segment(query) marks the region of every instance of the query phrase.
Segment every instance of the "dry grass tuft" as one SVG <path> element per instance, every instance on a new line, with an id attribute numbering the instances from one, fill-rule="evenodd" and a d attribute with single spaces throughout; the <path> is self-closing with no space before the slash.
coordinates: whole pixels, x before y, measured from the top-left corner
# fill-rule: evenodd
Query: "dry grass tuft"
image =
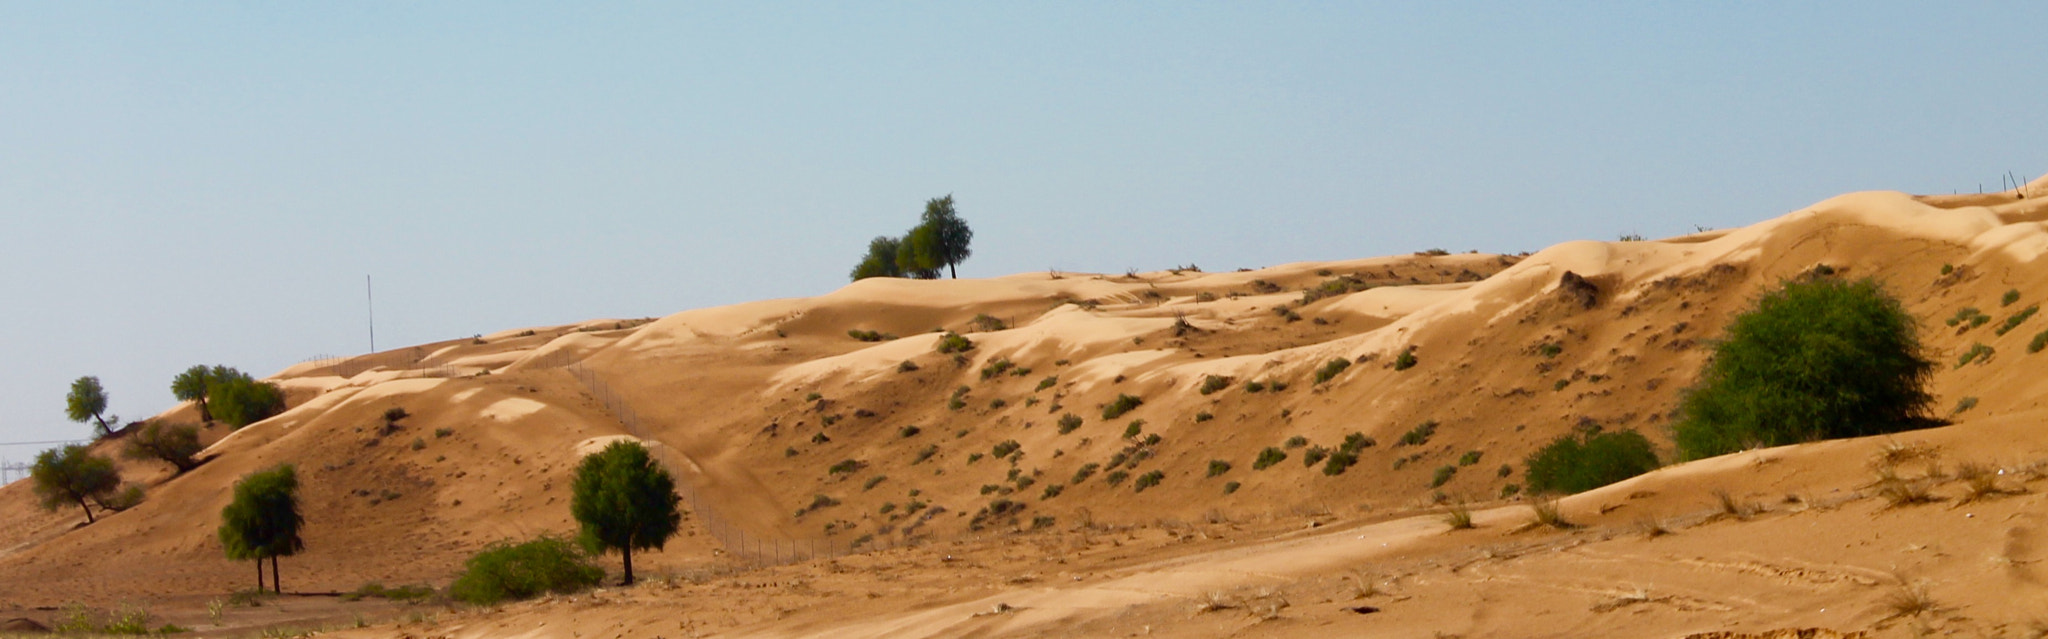
<path id="1" fill-rule="evenodd" d="M 1534 501 L 1530 504 L 1537 523 L 1549 527 L 1562 530 L 1576 528 L 1576 525 L 1564 519 L 1561 513 L 1561 507 L 1560 500 L 1556 498 L 1545 498 Z"/>
<path id="2" fill-rule="evenodd" d="M 2005 495 L 2024 492 L 2018 489 L 2009 489 L 2000 485 L 1999 481 L 2006 472 L 2004 469 L 1994 469 L 1980 464 L 1965 462 L 1957 466 L 1955 477 L 1965 485 L 1963 497 L 1958 501 L 1958 505 Z"/>
<path id="3" fill-rule="evenodd" d="M 1877 480 L 1875 484 L 1877 493 L 1887 504 L 1888 509 L 1912 505 L 1932 503 L 1938 500 L 1930 491 L 1931 481 L 1926 478 L 1910 479 L 1901 477 L 1891 469 L 1885 468 L 1879 470 Z"/>
<path id="4" fill-rule="evenodd" d="M 1645 539 L 1651 539 L 1672 534 L 1671 530 L 1666 526 L 1663 520 L 1653 517 L 1645 516 L 1635 521 L 1634 530 Z"/>
<path id="5" fill-rule="evenodd" d="M 1758 508 L 1754 504 L 1743 502 L 1725 489 L 1717 489 L 1713 491 L 1718 509 L 1715 518 L 1730 517 L 1746 521 L 1757 514 Z"/>
<path id="6" fill-rule="evenodd" d="M 1910 583 L 1901 578 L 1898 587 L 1880 600 L 1880 608 L 1888 613 L 1886 619 L 1916 617 L 1937 611 L 1939 607 L 1929 593 L 1925 583 L 1916 581 Z"/>
<path id="7" fill-rule="evenodd" d="M 1355 571 L 1346 578 L 1352 589 L 1353 599 L 1365 599 L 1377 596 L 1384 593 L 1379 586 L 1378 582 L 1373 576 L 1363 572 Z"/>
<path id="8" fill-rule="evenodd" d="M 1240 608 L 1244 604 L 1220 591 L 1210 591 L 1197 601 L 1197 614 Z"/>
<path id="9" fill-rule="evenodd" d="M 1471 529 L 1475 527 L 1470 507 L 1462 503 L 1453 503 L 1444 517 L 1445 523 L 1453 530 Z"/>

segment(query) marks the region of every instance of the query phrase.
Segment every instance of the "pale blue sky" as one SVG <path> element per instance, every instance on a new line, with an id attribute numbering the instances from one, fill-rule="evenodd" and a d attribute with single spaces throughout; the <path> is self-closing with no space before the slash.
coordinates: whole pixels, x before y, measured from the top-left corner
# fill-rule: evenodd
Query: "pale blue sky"
<path id="1" fill-rule="evenodd" d="M 1752 223 L 1844 191 L 1880 188 L 1946 193 L 2048 168 L 2039 71 L 2048 6 L 2040 3 L 813 3 L 168 3 L 0 2 L 0 442 L 67 438 L 88 432 L 61 416 L 67 384 L 81 374 L 101 376 L 120 415 L 138 419 L 170 406 L 169 378 L 189 364 L 229 364 L 262 376 L 307 357 L 365 350 L 363 276 L 377 277 L 380 347 L 590 318 L 650 316 L 754 299 L 822 294 L 840 286 L 870 237 L 907 229 L 927 198 L 953 193 L 977 237 L 965 277 L 1043 270 L 1122 272 L 1194 263 L 1211 270 L 1440 248 L 1514 252 L 1632 232 L 1655 236 Z M 0 447 L 17 462 L 34 449 Z"/>

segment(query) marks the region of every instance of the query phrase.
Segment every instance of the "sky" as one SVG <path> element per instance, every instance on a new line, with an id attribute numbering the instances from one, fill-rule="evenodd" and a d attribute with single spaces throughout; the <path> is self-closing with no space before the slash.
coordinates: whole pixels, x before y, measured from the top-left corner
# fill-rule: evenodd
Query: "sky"
<path id="1" fill-rule="evenodd" d="M 1195 265 L 1208 270 L 1387 255 L 1431 248 L 1517 253 L 1571 240 L 1670 235 L 1756 223 L 1839 193 L 1880 188 L 1932 194 L 1998 188 L 2002 175 L 2048 173 L 2047 89 L 2032 66 L 2048 58 L 2048 4 L 1947 2 L 1319 3 L 1171 2 L 889 3 L 0 2 L 0 460 L 25 461 L 45 442 L 86 437 L 62 412 L 71 380 L 98 375 L 124 420 L 172 408 L 170 378 L 192 364 L 227 364 L 262 377 L 314 356 L 360 354 L 370 348 L 365 278 L 374 278 L 378 348 L 597 318 L 647 317 L 750 300 L 817 295 L 841 287 L 871 238 L 908 230 L 928 199 L 951 194 L 976 235 L 963 278 L 1036 271 L 1117 272 Z"/>

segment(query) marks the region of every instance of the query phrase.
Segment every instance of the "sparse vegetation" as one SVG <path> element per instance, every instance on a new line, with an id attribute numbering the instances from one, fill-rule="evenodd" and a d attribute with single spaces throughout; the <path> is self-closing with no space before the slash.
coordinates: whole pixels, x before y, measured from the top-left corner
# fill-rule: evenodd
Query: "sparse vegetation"
<path id="1" fill-rule="evenodd" d="M 1138 397 L 1126 394 L 1119 394 L 1117 398 L 1103 408 L 1103 419 L 1108 420 L 1115 419 L 1141 405 L 1144 401 Z"/>
<path id="2" fill-rule="evenodd" d="M 967 337 L 948 331 L 941 336 L 936 343 L 935 350 L 941 354 L 964 353 L 975 348 L 975 344 Z"/>
<path id="3" fill-rule="evenodd" d="M 604 578 L 604 571 L 592 563 L 591 557 L 567 540 L 546 536 L 523 543 L 496 542 L 471 557 L 465 564 L 465 570 L 448 589 L 451 598 L 478 605 L 493 605 L 504 601 L 524 599 L 546 593 L 573 593 L 595 586 Z"/>
<path id="4" fill-rule="evenodd" d="M 1008 358 L 997 358 L 987 363 L 980 371 L 980 379 L 987 380 L 999 376 L 1010 370 L 1014 365 Z"/>
<path id="5" fill-rule="evenodd" d="M 1123 481 L 1129 477 L 1129 473 L 1122 470 L 1115 470 L 1105 474 L 1105 481 L 1108 485 L 1113 486 L 1120 485 Z"/>
<path id="6" fill-rule="evenodd" d="M 1283 461 L 1288 457 L 1287 453 L 1276 447 L 1267 447 L 1259 453 L 1253 465 L 1254 470 L 1263 470 Z"/>
<path id="7" fill-rule="evenodd" d="M 857 471 L 867 466 L 863 463 L 854 459 L 845 459 L 828 467 L 828 475 L 835 475 L 849 474 Z"/>
<path id="8" fill-rule="evenodd" d="M 1034 392 L 1041 391 L 1052 387 L 1057 384 L 1058 378 L 1057 376 L 1047 376 L 1040 380 L 1034 390 Z"/>
<path id="9" fill-rule="evenodd" d="M 900 438 L 909 438 L 917 436 L 922 432 L 920 427 L 913 425 L 906 425 L 899 429 L 898 434 Z"/>
<path id="10" fill-rule="evenodd" d="M 1562 353 L 1563 348 L 1562 344 L 1555 342 L 1545 342 L 1538 347 L 1537 352 L 1543 357 L 1547 359 L 1554 358 Z"/>
<path id="11" fill-rule="evenodd" d="M 1482 452 L 1475 450 L 1464 453 L 1458 460 L 1458 466 L 1471 466 L 1476 464 L 1482 459 Z"/>
<path id="12" fill-rule="evenodd" d="M 1236 481 L 1230 481 L 1225 484 L 1223 488 L 1224 495 L 1233 494 L 1239 490 L 1241 486 L 1241 483 Z"/>
<path id="13" fill-rule="evenodd" d="M 1404 447 L 1409 446 L 1424 446 L 1434 434 L 1439 424 L 1434 419 L 1424 422 L 1407 432 L 1397 441 L 1396 446 Z"/>
<path id="14" fill-rule="evenodd" d="M 1142 492 L 1147 489 L 1158 485 L 1163 479 L 1164 475 L 1163 471 L 1157 470 L 1153 470 L 1138 477 L 1134 483 L 1134 492 Z"/>
<path id="15" fill-rule="evenodd" d="M 1432 479 L 1430 483 L 1430 488 L 1438 488 L 1449 482 L 1455 475 L 1457 471 L 1457 467 L 1449 464 L 1437 467 L 1433 472 Z"/>
<path id="16" fill-rule="evenodd" d="M 1960 357 L 1954 368 L 1960 368 L 1973 362 L 1981 364 L 1987 363 L 1996 350 L 1989 346 L 1981 343 L 1975 343 Z"/>
<path id="17" fill-rule="evenodd" d="M 1332 358 L 1314 374 L 1314 384 L 1319 385 L 1328 381 L 1348 368 L 1351 364 L 1350 359 L 1340 358 Z"/>
<path id="18" fill-rule="evenodd" d="M 1530 503 L 1535 520 L 1539 524 L 1560 530 L 1573 528 L 1576 526 L 1564 519 L 1561 512 L 1561 505 L 1559 501 L 1554 499 L 1539 499 Z"/>
<path id="19" fill-rule="evenodd" d="M 1207 472 L 1206 477 L 1211 478 L 1222 475 L 1231 470 L 1232 466 L 1228 461 L 1222 460 L 1210 460 Z"/>
<path id="20" fill-rule="evenodd" d="M 1698 459 L 1752 447 L 1901 431 L 1930 424 L 1925 414 L 1932 397 L 1924 390 L 1934 365 L 1923 357 L 1911 315 L 1872 278 L 1853 282 L 1822 276 L 1789 281 L 1763 296 L 1731 322 L 1702 371 L 1699 384 L 1685 394 L 1673 433 L 1682 459 Z"/>
<path id="21" fill-rule="evenodd" d="M 2001 296 L 2001 307 L 2009 306 L 2017 302 L 2021 297 L 2021 293 L 2016 289 L 2010 289 Z"/>
<path id="22" fill-rule="evenodd" d="M 1210 413 L 1206 411 L 1196 412 L 1193 420 L 1197 423 L 1203 423 L 1212 420 L 1214 416 Z"/>
<path id="23" fill-rule="evenodd" d="M 1247 393 L 1258 393 L 1266 390 L 1266 383 L 1259 381 L 1250 381 L 1244 386 Z"/>
<path id="24" fill-rule="evenodd" d="M 203 448 L 198 440 L 198 430 L 195 426 L 151 421 L 138 432 L 129 436 L 122 453 L 130 459 L 156 459 L 172 464 L 179 474 L 197 467 L 198 461 L 192 457 Z"/>
<path id="25" fill-rule="evenodd" d="M 1470 508 L 1461 502 L 1453 503 L 1443 519 L 1451 530 L 1461 530 L 1475 528 Z"/>
<path id="26" fill-rule="evenodd" d="M 1059 434 L 1067 434 L 1079 428 L 1082 424 L 1082 418 L 1069 413 L 1063 415 L 1057 422 L 1057 430 Z"/>
<path id="27" fill-rule="evenodd" d="M 1129 440 L 1134 440 L 1143 432 L 1144 420 L 1134 420 L 1129 423 L 1123 434 L 1123 438 Z"/>
<path id="28" fill-rule="evenodd" d="M 1403 371 L 1413 367 L 1418 363 L 1413 347 L 1411 347 L 1400 352 L 1397 356 L 1393 365 L 1393 369 L 1397 371 Z"/>
<path id="29" fill-rule="evenodd" d="M 868 491 L 873 489 L 874 487 L 887 480 L 887 475 L 876 475 L 871 477 L 863 483 L 862 488 L 863 491 Z"/>
<path id="30" fill-rule="evenodd" d="M 2001 336 L 2011 331 L 2034 315 L 2039 312 L 2039 305 L 2035 304 L 2027 307 L 2010 316 L 1995 330 L 1995 334 Z"/>
<path id="31" fill-rule="evenodd" d="M 1006 458 L 1015 453 L 1021 450 L 1021 444 L 1014 440 L 1006 440 L 993 445 L 991 452 L 992 456 L 999 459 Z"/>
<path id="32" fill-rule="evenodd" d="M 1098 463 L 1086 463 L 1077 469 L 1069 483 L 1072 484 L 1080 484 L 1094 474 L 1100 467 Z"/>
<path id="33" fill-rule="evenodd" d="M 1559 437 L 1525 460 L 1525 475 L 1529 491 L 1541 494 L 1559 493 L 1566 494 L 1581 492 L 1616 482 L 1648 472 L 1658 467 L 1658 461 L 1648 439 L 1633 430 L 1604 433 L 1581 431 Z"/>
<path id="34" fill-rule="evenodd" d="M 1312 446 L 1303 451 L 1303 465 L 1306 467 L 1312 467 L 1321 462 L 1329 456 L 1329 450 L 1321 446 Z"/>
<path id="35" fill-rule="evenodd" d="M 1304 436 L 1296 435 L 1287 439 L 1282 445 L 1288 449 L 1295 449 L 1304 447 L 1308 445 L 1310 441 Z"/>
<path id="36" fill-rule="evenodd" d="M 1208 375 L 1204 377 L 1199 389 L 1200 394 L 1204 395 L 1208 395 L 1227 388 L 1234 382 L 1234 378 L 1226 376 L 1212 375 Z"/>

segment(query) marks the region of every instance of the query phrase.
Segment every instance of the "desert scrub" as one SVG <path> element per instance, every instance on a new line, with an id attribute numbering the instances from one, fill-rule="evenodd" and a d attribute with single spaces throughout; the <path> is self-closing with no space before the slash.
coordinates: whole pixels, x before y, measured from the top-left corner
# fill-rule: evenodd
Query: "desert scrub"
<path id="1" fill-rule="evenodd" d="M 1284 442 L 1284 447 L 1288 449 L 1293 449 L 1305 447 L 1309 444 L 1309 440 L 1305 436 L 1297 435 L 1291 437 Z"/>
<path id="2" fill-rule="evenodd" d="M 1537 347 L 1537 353 L 1547 359 L 1554 358 L 1562 353 L 1563 348 L 1562 344 L 1555 342 L 1545 342 Z"/>
<path id="3" fill-rule="evenodd" d="M 492 605 L 503 601 L 529 598 L 544 593 L 572 593 L 596 586 L 604 576 L 604 571 L 592 563 L 590 557 L 569 541 L 553 537 L 543 537 L 523 543 L 496 542 L 488 546 L 466 562 L 464 571 L 449 588 L 451 598 L 478 605 Z"/>
<path id="4" fill-rule="evenodd" d="M 1944 322 L 1951 327 L 1958 327 L 1958 332 L 1966 331 L 1981 326 L 1990 321 L 1991 317 L 1975 307 L 1965 307 L 1960 309 Z"/>
<path id="5" fill-rule="evenodd" d="M 887 475 L 875 475 L 864 482 L 862 487 L 863 491 L 872 490 L 874 487 L 887 480 Z"/>
<path id="6" fill-rule="evenodd" d="M 1482 453 L 1476 450 L 1472 450 L 1462 454 L 1458 460 L 1458 466 L 1471 466 L 1476 464 L 1482 459 Z"/>
<path id="7" fill-rule="evenodd" d="M 1079 428 L 1082 424 L 1082 419 L 1075 415 L 1069 413 L 1064 415 L 1057 421 L 1057 429 L 1059 434 L 1067 434 Z"/>
<path id="8" fill-rule="evenodd" d="M 972 350 L 975 346 L 973 342 L 964 336 L 949 331 L 943 334 L 937 341 L 934 349 L 941 354 L 962 353 Z"/>
<path id="9" fill-rule="evenodd" d="M 1058 378 L 1057 376 L 1048 376 L 1041 379 L 1034 390 L 1034 392 L 1041 391 L 1052 387 L 1057 384 Z"/>
<path id="10" fill-rule="evenodd" d="M 913 362 L 909 360 L 905 360 L 898 363 L 897 371 L 900 373 L 906 373 L 918 371 L 919 367 Z"/>
<path id="11" fill-rule="evenodd" d="M 2010 289 L 2001 296 L 2001 306 L 2009 306 L 2017 302 L 2021 296 L 2020 292 L 2016 289 Z"/>
<path id="12" fill-rule="evenodd" d="M 1007 323 L 1000 319 L 987 314 L 978 314 L 970 320 L 970 324 L 978 331 L 983 332 L 990 332 L 1006 330 L 1008 327 Z"/>
<path id="13" fill-rule="evenodd" d="M 1138 397 L 1126 394 L 1119 394 L 1117 398 L 1103 408 L 1103 419 L 1110 420 L 1117 418 L 1141 405 L 1144 401 Z"/>
<path id="14" fill-rule="evenodd" d="M 1212 420 L 1214 416 L 1211 413 L 1204 411 L 1194 414 L 1194 422 L 1199 423 L 1206 422 Z"/>
<path id="15" fill-rule="evenodd" d="M 1267 447 L 1260 452 L 1255 460 L 1253 467 L 1256 470 L 1263 470 L 1283 461 L 1288 457 L 1287 453 L 1276 447 Z"/>
<path id="16" fill-rule="evenodd" d="M 1396 357 L 1393 367 L 1395 371 L 1403 371 L 1413 367 L 1418 363 L 1412 346 L 1404 350 Z"/>
<path id="17" fill-rule="evenodd" d="M 1266 390 L 1266 383 L 1259 381 L 1250 381 L 1244 386 L 1247 393 L 1258 393 Z"/>
<path id="18" fill-rule="evenodd" d="M 1328 381 L 1348 368 L 1351 364 L 1350 360 L 1343 358 L 1335 358 L 1330 360 L 1314 374 L 1314 384 L 1320 385 Z"/>
<path id="19" fill-rule="evenodd" d="M 1129 440 L 1134 440 L 1143 432 L 1143 428 L 1145 424 L 1145 420 L 1139 419 L 1129 423 L 1123 434 L 1123 438 Z"/>
<path id="20" fill-rule="evenodd" d="M 1206 477 L 1211 478 L 1219 476 L 1228 472 L 1233 467 L 1230 463 L 1224 460 L 1210 460 L 1207 472 Z"/>
<path id="21" fill-rule="evenodd" d="M 1321 472 L 1327 476 L 1335 476 L 1343 474 L 1350 467 L 1356 464 L 1358 457 L 1355 451 L 1341 449 L 1330 453 Z"/>
<path id="22" fill-rule="evenodd" d="M 1226 376 L 1212 375 L 1206 375 L 1199 388 L 1200 395 L 1208 395 L 1227 388 L 1234 382 L 1234 378 Z"/>
<path id="23" fill-rule="evenodd" d="M 1303 465 L 1306 467 L 1312 467 L 1321 462 L 1329 456 L 1329 450 L 1321 446 L 1312 446 L 1305 450 L 1303 454 Z"/>
<path id="24" fill-rule="evenodd" d="M 1015 440 L 1006 440 L 993 445 L 991 452 L 992 456 L 999 459 L 1006 458 L 1013 454 L 1021 451 L 1021 445 Z"/>
<path id="25" fill-rule="evenodd" d="M 2039 304 L 2034 304 L 2024 309 L 2007 318 L 1995 332 L 1997 335 L 2001 336 L 2009 332 L 2038 312 Z"/>
<path id="26" fill-rule="evenodd" d="M 1581 431 L 1559 437 L 1526 459 L 1524 473 L 1529 491 L 1542 494 L 1558 493 L 1565 494 L 1583 492 L 1646 473 L 1658 467 L 1658 461 L 1648 439 L 1633 430 L 1607 433 Z"/>
<path id="27" fill-rule="evenodd" d="M 1142 492 L 1147 489 L 1158 485 L 1163 479 L 1164 475 L 1163 471 L 1158 470 L 1154 470 L 1140 475 L 1134 483 L 1134 492 Z"/>
<path id="28" fill-rule="evenodd" d="M 980 379 L 987 380 L 999 376 L 1009 371 L 1014 365 L 1008 358 L 998 358 L 987 363 L 980 371 Z"/>
<path id="29" fill-rule="evenodd" d="M 921 433 L 921 428 L 914 425 L 906 425 L 899 429 L 898 433 L 900 438 L 909 438 L 917 436 Z"/>
<path id="30" fill-rule="evenodd" d="M 865 467 L 864 463 L 854 459 L 845 459 L 834 464 L 828 468 L 828 475 L 839 475 L 853 473 Z"/>
<path id="31" fill-rule="evenodd" d="M 937 445 L 929 445 L 919 450 L 912 460 L 912 466 L 928 460 L 938 451 Z"/>
<path id="32" fill-rule="evenodd" d="M 1404 434 L 1397 442 L 1396 446 L 1418 446 L 1425 445 L 1433 435 L 1440 424 L 1434 420 L 1430 420 L 1422 423 Z"/>
<path id="33" fill-rule="evenodd" d="M 1959 369 L 1973 362 L 1984 364 L 1988 362 L 1996 350 L 1991 347 L 1981 343 L 1973 343 L 1970 349 L 1960 356 L 1955 368 Z"/>
<path id="34" fill-rule="evenodd" d="M 1444 465 L 1437 468 L 1433 473 L 1430 488 L 1437 488 L 1442 486 L 1453 478 L 1457 471 L 1457 467 L 1450 465 Z"/>
<path id="35" fill-rule="evenodd" d="M 1100 464 L 1091 462 L 1084 464 L 1078 468 L 1070 480 L 1069 484 L 1079 484 L 1089 478 L 1100 468 Z"/>
<path id="36" fill-rule="evenodd" d="M 1129 473 L 1122 470 L 1116 470 L 1106 474 L 1104 477 L 1106 483 L 1111 486 L 1115 486 L 1120 485 L 1123 481 L 1129 477 Z"/>
<path id="37" fill-rule="evenodd" d="M 850 337 L 858 341 L 865 342 L 874 342 L 889 341 L 897 339 L 897 336 L 870 330 L 853 329 L 847 332 Z"/>

